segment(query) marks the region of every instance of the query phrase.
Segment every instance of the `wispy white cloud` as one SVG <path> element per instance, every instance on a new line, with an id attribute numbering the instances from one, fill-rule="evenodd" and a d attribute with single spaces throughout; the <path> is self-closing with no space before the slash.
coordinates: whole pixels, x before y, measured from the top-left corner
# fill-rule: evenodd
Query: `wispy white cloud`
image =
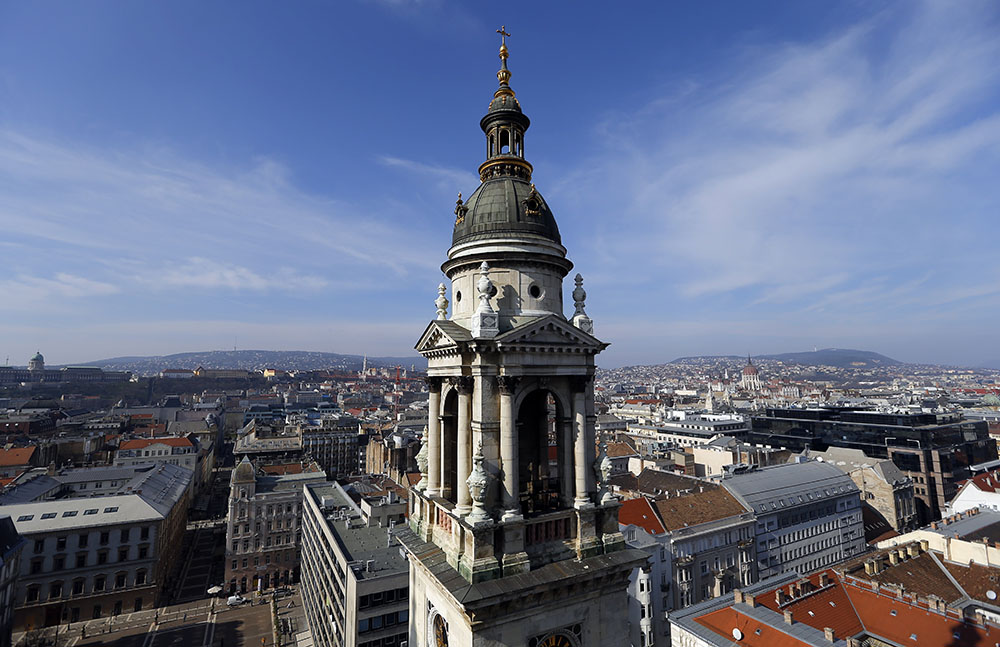
<path id="1" fill-rule="evenodd" d="M 932 2 L 896 7 L 816 41 L 747 48 L 727 84 L 713 78 L 678 85 L 681 89 L 628 113 L 616 114 L 598 129 L 606 144 L 558 186 L 561 200 L 575 202 L 577 209 L 602 210 L 592 256 L 605 272 L 617 274 L 638 255 L 651 264 L 644 276 L 689 300 L 739 293 L 745 305 L 818 310 L 863 304 L 870 310 L 918 306 L 925 298 L 940 301 L 970 282 L 979 284 L 977 258 L 991 253 L 989 239 L 971 234 L 976 228 L 995 232 L 995 214 L 1000 206 L 993 174 L 983 171 L 1000 163 L 999 36 L 996 13 L 987 5 L 969 3 L 953 13 Z M 974 289 L 982 298 L 996 298 L 993 290 Z M 620 188 L 606 196 L 608 186 Z"/>
<path id="2" fill-rule="evenodd" d="M 0 280 L 0 294 L 4 295 L 4 308 L 17 309 L 37 309 L 39 305 L 53 300 L 74 299 L 112 295 L 119 292 L 119 288 L 112 284 L 65 273 L 56 273 L 52 278 L 19 274 L 10 279 Z"/>
<path id="3" fill-rule="evenodd" d="M 123 291 L 149 287 L 142 279 L 154 267 L 161 283 L 197 290 L 203 288 L 270 290 L 294 288 L 318 289 L 332 284 L 322 276 L 382 276 L 384 280 L 370 287 L 378 291 L 391 286 L 384 278 L 421 273 L 436 275 L 435 260 L 420 251 L 429 234 L 414 222 L 401 229 L 381 207 L 311 194 L 297 187 L 285 166 L 263 157 L 246 168 L 222 168 L 182 157 L 167 149 L 154 147 L 121 150 L 69 143 L 9 130 L 0 130 L 0 225 L 9 241 L 9 267 L 26 267 L 32 274 L 52 265 L 97 283 L 112 281 Z M 116 267 L 138 269 L 123 275 Z"/>
<path id="4" fill-rule="evenodd" d="M 178 262 L 155 273 L 148 274 L 143 279 L 152 286 L 175 288 L 188 288 L 211 289 L 224 288 L 238 291 L 245 290 L 255 291 L 280 290 L 318 290 L 329 284 L 322 276 L 303 275 L 290 268 L 284 267 L 262 274 L 243 266 L 216 262 L 205 258 L 192 257 Z"/>
<path id="5" fill-rule="evenodd" d="M 402 170 L 434 182 L 437 188 L 444 191 L 456 191 L 465 187 L 474 187 L 480 182 L 476 175 L 465 170 L 421 162 L 414 160 L 391 156 L 380 156 L 379 161 L 385 166 Z"/>

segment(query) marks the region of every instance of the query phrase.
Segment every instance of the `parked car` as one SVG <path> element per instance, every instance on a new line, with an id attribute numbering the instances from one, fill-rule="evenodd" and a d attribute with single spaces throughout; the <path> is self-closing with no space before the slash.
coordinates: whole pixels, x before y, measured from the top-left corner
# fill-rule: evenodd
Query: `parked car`
<path id="1" fill-rule="evenodd" d="M 238 606 L 243 604 L 248 601 L 240 595 L 231 595 L 227 600 L 227 606 Z"/>

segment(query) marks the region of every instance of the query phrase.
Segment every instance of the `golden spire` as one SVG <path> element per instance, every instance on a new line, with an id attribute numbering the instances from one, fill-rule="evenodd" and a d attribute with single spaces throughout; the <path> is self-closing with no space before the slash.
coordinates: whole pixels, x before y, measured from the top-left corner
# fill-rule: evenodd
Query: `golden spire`
<path id="1" fill-rule="evenodd" d="M 501 26 L 496 32 L 501 35 L 501 44 L 499 52 L 499 56 L 502 62 L 501 68 L 497 73 L 497 77 L 501 87 L 497 91 L 495 96 L 505 95 L 510 96 L 514 96 L 513 92 L 509 87 L 509 82 L 511 74 L 507 67 L 507 60 L 509 53 L 505 43 L 505 38 L 512 36 L 505 31 L 505 26 Z"/>

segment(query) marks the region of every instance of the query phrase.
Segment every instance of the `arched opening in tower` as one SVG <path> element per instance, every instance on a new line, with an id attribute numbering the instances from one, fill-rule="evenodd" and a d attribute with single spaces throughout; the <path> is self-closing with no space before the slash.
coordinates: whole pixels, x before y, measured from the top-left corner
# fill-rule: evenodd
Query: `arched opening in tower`
<path id="1" fill-rule="evenodd" d="M 519 494 L 522 513 L 526 515 L 538 514 L 561 509 L 563 495 L 560 474 L 561 457 L 568 455 L 564 450 L 562 436 L 559 432 L 559 423 L 566 419 L 557 400 L 548 390 L 538 390 L 525 397 L 519 408 L 516 421 L 518 438 L 518 466 Z"/>
<path id="2" fill-rule="evenodd" d="M 500 131 L 500 146 L 499 150 L 500 154 L 505 155 L 510 152 L 510 134 L 508 130 L 504 129 Z"/>
<path id="3" fill-rule="evenodd" d="M 442 482 L 442 497 L 453 503 L 457 503 L 457 435 L 458 399 L 457 389 L 452 388 L 445 397 L 441 420 L 442 442 L 441 450 Z"/>

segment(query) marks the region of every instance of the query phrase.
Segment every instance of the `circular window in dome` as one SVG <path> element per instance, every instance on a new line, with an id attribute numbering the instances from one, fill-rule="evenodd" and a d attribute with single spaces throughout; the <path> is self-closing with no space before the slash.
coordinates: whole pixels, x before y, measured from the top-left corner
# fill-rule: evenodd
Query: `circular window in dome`
<path id="1" fill-rule="evenodd" d="M 462 295 L 461 291 L 456 291 L 455 296 L 456 303 L 457 302 L 461 302 L 462 298 Z"/>
<path id="2" fill-rule="evenodd" d="M 540 287 L 536 284 L 532 284 L 529 288 L 528 292 L 531 297 L 535 299 L 539 299 L 542 295 L 542 291 Z"/>

